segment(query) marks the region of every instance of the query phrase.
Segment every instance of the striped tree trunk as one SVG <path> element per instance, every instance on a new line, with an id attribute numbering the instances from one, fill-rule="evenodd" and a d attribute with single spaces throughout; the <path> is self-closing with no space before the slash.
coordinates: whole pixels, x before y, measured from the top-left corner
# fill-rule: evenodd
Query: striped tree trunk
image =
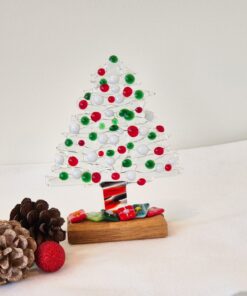
<path id="1" fill-rule="evenodd" d="M 127 204 L 127 198 L 126 187 L 127 183 L 124 181 L 112 181 L 108 182 L 104 182 L 100 183 L 100 185 L 103 189 L 104 202 L 105 210 L 114 210 L 118 208 Z"/>

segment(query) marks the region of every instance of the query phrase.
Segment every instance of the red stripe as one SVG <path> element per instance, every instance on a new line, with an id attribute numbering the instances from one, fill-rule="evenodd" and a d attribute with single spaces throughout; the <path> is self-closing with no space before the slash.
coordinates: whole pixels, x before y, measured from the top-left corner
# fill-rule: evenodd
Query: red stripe
<path id="1" fill-rule="evenodd" d="M 114 208 L 120 204 L 120 202 L 116 202 L 108 201 L 110 202 L 105 201 L 105 208 L 106 210 L 110 210 L 110 209 Z"/>
<path id="2" fill-rule="evenodd" d="M 113 187 L 104 189 L 103 191 L 104 197 L 105 199 L 111 197 L 111 196 L 121 194 L 126 193 L 126 187 L 125 185 L 123 186 Z"/>

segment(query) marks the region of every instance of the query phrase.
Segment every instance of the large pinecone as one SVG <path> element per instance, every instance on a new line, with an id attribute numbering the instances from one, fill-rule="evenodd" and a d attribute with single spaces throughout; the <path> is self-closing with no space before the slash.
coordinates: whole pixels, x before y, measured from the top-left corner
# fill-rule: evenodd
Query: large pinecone
<path id="1" fill-rule="evenodd" d="M 10 220 L 16 220 L 20 222 L 22 226 L 26 228 L 30 231 L 30 235 L 35 239 L 38 245 L 43 242 L 48 240 L 53 241 L 59 242 L 65 240 L 66 233 L 61 228 L 65 221 L 60 215 L 59 209 L 54 208 L 50 208 L 47 202 L 43 200 L 38 200 L 34 202 L 29 198 L 24 198 L 21 203 L 16 205 L 12 210 L 10 214 Z"/>
<path id="2" fill-rule="evenodd" d="M 28 230 L 22 227 L 20 223 L 16 221 L 0 221 L 0 285 L 7 284 L 5 283 L 18 281 L 25 277 L 32 266 L 35 258 L 34 253 L 37 247 L 36 243 L 33 238 L 31 238 Z"/>

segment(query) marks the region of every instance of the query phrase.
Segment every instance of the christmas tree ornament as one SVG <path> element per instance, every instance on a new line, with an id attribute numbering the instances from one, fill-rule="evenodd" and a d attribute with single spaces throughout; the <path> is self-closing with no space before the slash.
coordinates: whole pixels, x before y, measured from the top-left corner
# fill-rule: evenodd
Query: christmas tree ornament
<path id="1" fill-rule="evenodd" d="M 87 219 L 94 222 L 99 222 L 104 220 L 104 214 L 103 216 L 102 212 L 89 212 L 91 213 L 87 213 Z"/>
<path id="2" fill-rule="evenodd" d="M 71 223 L 77 223 L 81 222 L 87 218 L 87 216 L 84 210 L 80 209 L 82 210 L 78 210 L 70 214 L 69 213 L 68 220 Z"/>
<path id="3" fill-rule="evenodd" d="M 136 218 L 136 214 L 135 210 L 133 206 L 129 205 L 129 206 L 119 208 L 117 211 L 118 216 L 121 221 L 125 221 L 130 220 Z"/>
<path id="4" fill-rule="evenodd" d="M 132 184 L 137 187 L 150 183 L 156 178 L 173 175 L 178 173 L 177 158 L 168 146 L 168 139 L 164 126 L 160 122 L 156 122 L 154 113 L 146 109 L 147 100 L 153 93 L 141 87 L 137 76 L 122 63 L 116 55 L 111 55 L 105 64 L 97 67 L 93 76 L 93 85 L 90 91 L 85 92 L 77 104 L 77 113 L 73 117 L 64 141 L 57 149 L 60 159 L 56 157 L 52 170 L 52 175 L 47 178 L 49 184 L 57 185 L 61 184 L 86 185 L 100 185 L 103 191 L 104 203 L 104 209 L 115 211 L 126 206 L 127 201 L 126 184 Z M 147 224 L 151 232 L 142 233 L 142 237 L 154 237 L 155 229 L 159 229 L 159 235 L 167 235 L 167 229 L 164 217 L 160 216 L 154 219 L 132 219 L 128 222 L 128 229 L 142 229 L 141 223 Z M 88 230 L 87 234 L 94 233 L 95 224 L 88 220 L 81 222 Z M 106 227 L 115 228 L 109 225 L 110 221 L 102 222 L 102 229 L 107 232 Z M 114 233 L 114 237 L 109 238 L 110 241 L 120 237 Z M 100 239 L 91 235 L 89 241 Z M 134 237 L 141 237 L 136 232 Z M 82 234 L 80 239 L 86 241 Z M 68 222 L 69 230 L 72 223 Z M 165 227 L 161 232 L 160 226 Z"/>
<path id="5" fill-rule="evenodd" d="M 48 241 L 41 243 L 38 247 L 35 256 L 35 261 L 38 267 L 45 272 L 55 272 L 59 270 L 64 264 L 65 260 L 65 252 L 62 246 L 57 243 L 53 241 Z"/>
<path id="6" fill-rule="evenodd" d="M 59 242 L 65 240 L 65 232 L 61 228 L 65 221 L 61 216 L 59 210 L 55 208 L 49 208 L 48 203 L 44 200 L 38 200 L 35 202 L 28 198 L 24 198 L 21 203 L 16 205 L 12 210 L 10 214 L 10 220 L 14 220 L 19 221 L 21 225 L 29 230 L 31 237 L 33 237 L 38 245 L 42 242 L 48 240 Z"/>
<path id="7" fill-rule="evenodd" d="M 35 257 L 34 253 L 37 247 L 36 243 L 30 235 L 29 231 L 21 226 L 20 222 L 14 221 L 4 221 L 0 220 L 0 286 L 12 282 L 16 282 L 24 278 L 28 275 L 30 268 L 33 266 Z"/>
<path id="8" fill-rule="evenodd" d="M 156 207 L 153 207 L 149 208 L 147 213 L 147 217 L 152 217 L 158 215 L 160 215 L 164 213 L 164 209 Z"/>
<path id="9" fill-rule="evenodd" d="M 133 206 L 135 210 L 136 214 L 136 218 L 145 218 L 147 215 L 149 207 L 150 206 L 149 203 L 144 203 L 146 204 L 134 204 Z"/>

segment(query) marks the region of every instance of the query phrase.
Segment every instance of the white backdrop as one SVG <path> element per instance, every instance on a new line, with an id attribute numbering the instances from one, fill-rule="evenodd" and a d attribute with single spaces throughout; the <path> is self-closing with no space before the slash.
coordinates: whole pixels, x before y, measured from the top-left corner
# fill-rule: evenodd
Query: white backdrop
<path id="1" fill-rule="evenodd" d="M 148 1 L 126 0 L 122 1 L 110 0 L 99 1 L 87 0 L 44 0 L 40 1 L 26 0 L 18 1 L 0 0 L 0 129 L 1 135 L 0 164 L 43 162 L 51 161 L 54 155 L 56 145 L 63 139 L 60 133 L 66 130 L 71 116 L 77 110 L 76 105 L 77 99 L 85 89 L 90 88 L 90 74 L 98 68 L 112 53 L 116 54 L 131 68 L 136 71 L 144 88 L 156 91 L 157 95 L 149 99 L 148 106 L 166 126 L 172 137 L 172 146 L 176 149 L 215 144 L 243 139 L 247 139 L 247 37 L 247 1 L 240 1 L 156 0 Z"/>

